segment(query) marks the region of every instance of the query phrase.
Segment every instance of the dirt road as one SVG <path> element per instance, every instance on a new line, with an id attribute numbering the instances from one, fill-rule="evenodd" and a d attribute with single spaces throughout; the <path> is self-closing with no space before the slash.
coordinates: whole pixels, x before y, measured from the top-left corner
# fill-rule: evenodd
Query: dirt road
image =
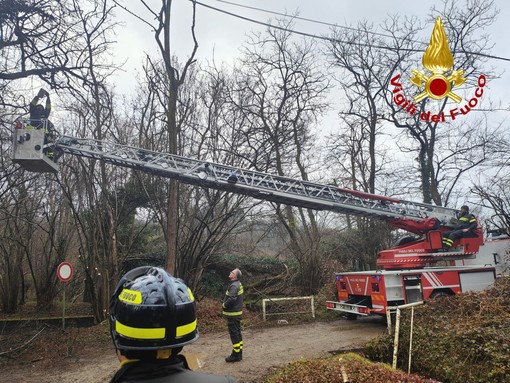
<path id="1" fill-rule="evenodd" d="M 246 329 L 243 333 L 244 346 L 242 363 L 227 364 L 223 359 L 230 353 L 231 347 L 227 333 L 218 333 L 201 335 L 198 341 L 185 348 L 186 353 L 195 356 L 202 371 L 234 376 L 241 383 L 257 383 L 274 368 L 302 358 L 314 358 L 327 356 L 336 351 L 352 349 L 381 334 L 386 330 L 385 322 L 379 318 L 366 318 L 355 321 L 340 320 L 331 322 L 315 322 L 297 325 L 282 325 L 274 328 Z M 99 383 L 107 382 L 119 365 L 112 349 L 98 351 L 95 356 L 77 360 L 73 365 L 60 371 L 31 372 L 29 367 L 24 371 L 2 373 L 0 380 L 6 378 L 8 382 L 43 383 L 76 383 L 81 382 Z"/>

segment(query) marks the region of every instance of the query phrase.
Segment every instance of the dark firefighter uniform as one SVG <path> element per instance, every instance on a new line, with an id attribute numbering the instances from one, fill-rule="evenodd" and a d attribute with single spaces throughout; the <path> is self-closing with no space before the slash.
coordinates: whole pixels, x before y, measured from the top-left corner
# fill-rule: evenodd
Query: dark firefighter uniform
<path id="1" fill-rule="evenodd" d="M 56 162 L 57 156 L 53 150 L 46 147 L 49 142 L 53 142 L 56 138 L 54 125 L 48 120 L 51 110 L 51 105 L 50 96 L 48 92 L 41 88 L 38 94 L 33 99 L 29 105 L 30 122 L 28 126 L 31 126 L 36 129 L 44 129 L 44 144 L 43 153 L 49 158 Z M 38 101 L 44 97 L 46 97 L 45 108 Z"/>
<path id="2" fill-rule="evenodd" d="M 243 286 L 239 280 L 232 280 L 226 292 L 223 303 L 223 315 L 227 318 L 228 330 L 233 347 L 232 354 L 224 360 L 228 362 L 233 362 L 242 360 L 242 355 L 243 343 L 241 329 L 241 325 L 243 301 Z"/>
<path id="3" fill-rule="evenodd" d="M 44 120 L 48 120 L 51 110 L 51 103 L 49 95 L 44 89 L 41 89 L 37 95 L 33 99 L 29 105 L 30 123 L 33 127 L 38 129 L 42 128 L 46 129 Z M 39 105 L 39 100 L 46 96 L 46 103 L 44 108 L 40 103 Z"/>
<path id="4" fill-rule="evenodd" d="M 204 374 L 190 370 L 185 359 L 182 355 L 178 355 L 174 358 L 139 362 L 132 362 L 124 363 L 111 380 L 110 383 L 125 382 L 139 382 L 164 383 L 235 383 L 234 379 L 228 376 Z"/>
<path id="5" fill-rule="evenodd" d="M 460 213 L 458 217 L 458 225 L 453 228 L 453 230 L 443 233 L 443 249 L 447 251 L 450 249 L 454 242 L 458 239 L 465 237 L 476 237 L 477 235 L 474 231 L 478 225 L 476 217 L 472 214 L 469 213 L 469 207 L 465 205 L 461 207 Z"/>

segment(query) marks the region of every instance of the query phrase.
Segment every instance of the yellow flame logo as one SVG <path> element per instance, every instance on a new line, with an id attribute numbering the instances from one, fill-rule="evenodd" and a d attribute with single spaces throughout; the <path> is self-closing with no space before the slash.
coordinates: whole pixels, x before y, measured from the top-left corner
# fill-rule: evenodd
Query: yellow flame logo
<path id="1" fill-rule="evenodd" d="M 409 80 L 419 88 L 424 90 L 414 98 L 416 103 L 427 97 L 438 100 L 448 97 L 457 103 L 461 102 L 463 98 L 452 92 L 452 89 L 463 84 L 467 80 L 463 76 L 464 70 L 452 70 L 450 74 L 446 77 L 444 74 L 453 67 L 453 56 L 448 46 L 448 42 L 441 18 L 439 16 L 436 18 L 435 25 L 430 40 L 430 42 L 423 56 L 422 61 L 423 66 L 433 74 L 428 76 L 422 71 L 412 69 L 411 73 L 415 76 Z"/>

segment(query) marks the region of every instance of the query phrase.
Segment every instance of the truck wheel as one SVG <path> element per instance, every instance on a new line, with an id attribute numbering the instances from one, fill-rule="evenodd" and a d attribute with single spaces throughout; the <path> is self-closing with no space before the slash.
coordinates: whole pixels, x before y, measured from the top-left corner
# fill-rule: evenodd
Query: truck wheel
<path id="1" fill-rule="evenodd" d="M 448 297 L 451 295 L 444 291 L 436 291 L 431 294 L 430 299 L 434 299 Z"/>

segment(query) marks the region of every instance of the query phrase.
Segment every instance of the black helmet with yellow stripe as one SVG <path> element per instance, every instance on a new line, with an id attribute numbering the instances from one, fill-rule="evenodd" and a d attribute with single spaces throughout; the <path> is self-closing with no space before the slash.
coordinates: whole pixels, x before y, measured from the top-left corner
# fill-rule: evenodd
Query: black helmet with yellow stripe
<path id="1" fill-rule="evenodd" d="M 157 350 L 178 348 L 195 341 L 198 337 L 195 303 L 192 292 L 181 279 L 175 278 L 163 269 L 156 267 L 145 266 L 133 269 L 123 276 L 117 286 L 111 298 L 109 320 L 111 334 L 117 350 Z"/>

